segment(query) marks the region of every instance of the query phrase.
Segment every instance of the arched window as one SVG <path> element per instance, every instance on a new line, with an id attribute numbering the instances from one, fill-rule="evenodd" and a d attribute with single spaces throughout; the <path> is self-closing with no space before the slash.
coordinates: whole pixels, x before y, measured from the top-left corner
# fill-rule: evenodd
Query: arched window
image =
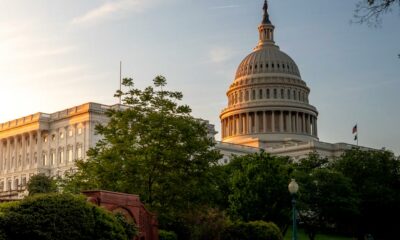
<path id="1" fill-rule="evenodd" d="M 287 92 L 288 97 L 287 95 L 288 99 L 291 99 L 291 93 L 289 89 L 288 88 Z"/>
<path id="2" fill-rule="evenodd" d="M 270 89 L 267 89 L 266 92 L 266 98 L 269 99 L 270 97 Z"/>
<path id="3" fill-rule="evenodd" d="M 245 101 L 248 101 L 249 99 L 249 92 L 250 91 L 246 90 L 245 95 Z"/>
<path id="4" fill-rule="evenodd" d="M 252 100 L 255 100 L 256 96 L 256 90 L 253 89 L 252 92 Z"/>
<path id="5" fill-rule="evenodd" d="M 277 89 L 274 89 L 274 99 L 278 98 L 277 97 Z"/>
<path id="6" fill-rule="evenodd" d="M 259 99 L 262 99 L 263 97 L 263 91 L 261 88 L 259 91 Z"/>
<path id="7" fill-rule="evenodd" d="M 284 89 L 281 89 L 281 99 L 284 99 Z"/>

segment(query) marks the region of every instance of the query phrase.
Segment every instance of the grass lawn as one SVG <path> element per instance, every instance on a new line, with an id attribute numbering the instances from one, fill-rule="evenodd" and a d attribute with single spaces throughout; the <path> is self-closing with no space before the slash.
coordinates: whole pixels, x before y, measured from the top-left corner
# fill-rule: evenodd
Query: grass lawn
<path id="1" fill-rule="evenodd" d="M 352 238 L 343 237 L 337 236 L 325 235 L 321 234 L 317 234 L 315 240 L 352 240 Z M 303 230 L 300 229 L 298 232 L 298 240 L 307 240 L 309 239 L 307 235 L 305 234 Z M 291 228 L 289 228 L 284 238 L 284 240 L 291 240 L 292 232 Z"/>

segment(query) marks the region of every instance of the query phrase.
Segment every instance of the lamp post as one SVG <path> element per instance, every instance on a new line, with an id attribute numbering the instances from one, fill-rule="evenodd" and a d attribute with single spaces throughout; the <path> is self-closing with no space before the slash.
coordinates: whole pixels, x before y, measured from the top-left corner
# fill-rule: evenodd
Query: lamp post
<path id="1" fill-rule="evenodd" d="M 297 240 L 297 236 L 296 221 L 296 200 L 295 198 L 298 191 L 299 187 L 295 179 L 291 179 L 291 181 L 288 186 L 288 189 L 292 197 L 292 222 L 293 226 L 292 233 L 292 240 Z"/>

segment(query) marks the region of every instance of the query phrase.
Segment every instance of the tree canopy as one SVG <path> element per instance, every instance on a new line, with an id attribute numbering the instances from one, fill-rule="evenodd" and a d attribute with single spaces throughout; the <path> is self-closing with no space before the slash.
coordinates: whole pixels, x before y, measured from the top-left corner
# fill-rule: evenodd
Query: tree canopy
<path id="1" fill-rule="evenodd" d="M 229 213 L 235 218 L 245 221 L 254 221 L 258 220 L 271 221 L 277 224 L 284 233 L 288 227 L 290 216 L 290 196 L 287 189 L 288 183 L 292 169 L 289 158 L 279 157 L 273 157 L 264 152 L 254 154 L 235 157 L 227 167 L 230 168 L 230 184 L 231 192 L 229 196 Z"/>
<path id="2" fill-rule="evenodd" d="M 218 151 L 213 148 L 214 144 L 213 139 L 209 138 L 205 124 L 190 115 L 191 110 L 188 106 L 177 104 L 183 97 L 182 93 L 165 90 L 167 83 L 165 77 L 159 76 L 154 79 L 154 84 L 142 90 L 135 87 L 132 79 L 123 79 L 123 85 L 126 91 L 118 91 L 116 96 L 122 98 L 123 105 L 117 109 L 111 109 L 106 113 L 109 118 L 108 124 L 96 126 L 96 132 L 103 138 L 96 145 L 87 152 L 88 161 L 77 161 L 78 172 L 69 177 L 64 189 L 68 191 L 77 191 L 87 189 L 99 189 L 129 193 L 139 194 L 142 201 L 159 214 L 160 224 L 168 222 L 180 212 L 190 209 L 197 204 L 207 201 L 210 168 L 214 165 L 221 156 Z"/>

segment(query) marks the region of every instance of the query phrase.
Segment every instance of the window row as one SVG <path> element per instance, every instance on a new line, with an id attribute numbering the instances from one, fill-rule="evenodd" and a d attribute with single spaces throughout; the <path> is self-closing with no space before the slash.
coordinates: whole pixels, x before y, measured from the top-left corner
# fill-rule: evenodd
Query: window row
<path id="1" fill-rule="evenodd" d="M 231 105 L 252 100 L 275 99 L 285 99 L 299 101 L 303 102 L 308 103 L 308 95 L 306 92 L 294 89 L 276 88 L 271 89 L 256 89 L 242 90 L 236 91 L 230 94 L 228 98 L 228 104 Z"/>
<path id="2" fill-rule="evenodd" d="M 49 166 L 54 165 L 58 162 L 60 164 L 73 162 L 77 159 L 82 159 L 84 156 L 82 144 L 77 144 L 74 150 L 74 146 L 69 146 L 65 149 L 60 147 L 57 152 L 55 149 L 51 149 L 49 152 L 45 151 L 42 152 L 41 160 L 42 166 Z M 32 159 L 29 153 L 26 154 L 25 159 L 23 159 L 21 154 L 18 155 L 18 158 L 15 158 L 15 156 L 11 156 L 10 162 L 5 154 L 2 158 L 4 160 L 0 164 L 0 169 L 12 169 L 16 167 L 26 166 L 30 164 L 38 164 L 38 156 L 37 152 L 34 152 Z"/>
<path id="3" fill-rule="evenodd" d="M 297 68 L 291 63 L 268 62 L 264 63 L 260 63 L 248 64 L 241 66 L 238 70 L 237 78 L 238 77 L 239 77 L 246 74 L 253 73 L 261 73 L 267 71 L 274 71 L 287 72 L 292 73 L 299 74 Z"/>

